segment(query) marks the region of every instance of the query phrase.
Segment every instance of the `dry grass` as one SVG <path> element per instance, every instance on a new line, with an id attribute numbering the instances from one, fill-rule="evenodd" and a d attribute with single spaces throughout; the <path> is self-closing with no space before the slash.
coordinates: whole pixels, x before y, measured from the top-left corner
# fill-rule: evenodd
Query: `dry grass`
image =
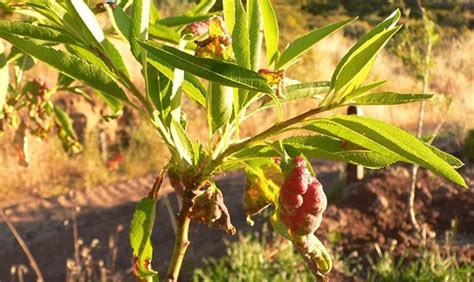
<path id="1" fill-rule="evenodd" d="M 96 144 L 88 138 L 84 153 L 73 158 L 62 152 L 60 143 L 55 137 L 43 142 L 30 138 L 31 164 L 30 169 L 18 166 L 10 145 L 12 136 L 7 134 L 0 137 L 3 145 L 0 149 L 0 160 L 3 164 L 0 168 L 0 200 L 28 193 L 37 193 L 44 197 L 61 193 L 70 188 L 90 187 L 99 184 L 111 182 L 124 177 L 134 177 L 158 170 L 168 157 L 163 145 L 151 127 L 140 125 L 133 133 L 133 142 L 125 156 L 125 163 L 115 172 L 109 172 L 100 157 Z M 474 104 L 473 89 L 474 75 L 472 69 L 474 54 L 470 49 L 474 44 L 474 31 L 464 33 L 462 38 L 440 44 L 434 49 L 434 63 L 430 86 L 432 92 L 442 94 L 428 104 L 426 118 L 427 132 L 446 116 L 448 125 L 458 128 L 461 133 L 474 126 Z M 347 50 L 354 44 L 353 40 L 343 37 L 340 32 L 322 41 L 296 64 L 288 70 L 289 77 L 303 81 L 329 80 L 337 64 Z M 368 81 L 388 80 L 383 89 L 404 92 L 419 92 L 422 86 L 396 56 L 384 51 L 378 59 Z M 376 117 L 410 130 L 414 128 L 418 115 L 418 104 L 384 107 L 364 107 L 365 115 Z M 279 16 L 284 24 L 280 29 L 283 37 L 282 45 L 304 33 L 305 19 L 300 13 L 287 13 L 282 7 Z M 207 123 L 203 109 L 197 108 L 195 103 L 187 101 L 183 107 L 187 114 L 191 136 L 200 140 L 207 138 Z M 255 134 L 268 127 L 276 118 L 275 112 L 264 112 L 242 124 L 241 135 L 246 136 Z M 290 117 L 318 104 L 314 102 L 294 103 L 284 107 L 284 117 Z M 138 86 L 143 88 L 138 65 L 134 65 L 133 77 Z M 447 114 L 445 108 L 444 98 L 452 99 L 452 106 Z M 123 45 L 118 48 L 125 54 L 130 52 Z M 126 62 L 135 62 L 128 53 Z"/>

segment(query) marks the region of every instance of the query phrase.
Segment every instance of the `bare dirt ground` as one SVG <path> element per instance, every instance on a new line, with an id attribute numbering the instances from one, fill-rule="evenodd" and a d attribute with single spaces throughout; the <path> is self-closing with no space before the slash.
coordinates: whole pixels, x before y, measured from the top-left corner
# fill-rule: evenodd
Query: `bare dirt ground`
<path id="1" fill-rule="evenodd" d="M 130 272 L 131 251 L 128 241 L 128 227 L 136 202 L 147 193 L 155 178 L 151 176 L 79 192 L 72 198 L 65 196 L 50 199 L 24 198 L 14 204 L 5 202 L 0 205 L 10 211 L 10 218 L 24 238 L 38 262 L 47 281 L 64 281 L 66 277 L 66 260 L 73 257 L 73 238 L 71 224 L 71 207 L 77 205 L 81 207 L 77 220 L 80 237 L 87 246 L 95 239 L 99 239 L 99 245 L 91 251 L 95 260 L 102 259 L 110 265 L 111 253 L 108 244 L 111 235 L 115 234 L 118 225 L 124 226 L 124 230 L 118 234 L 118 253 L 115 269 L 123 274 L 122 281 L 133 281 Z M 412 227 L 408 223 L 406 201 L 408 194 L 409 178 L 406 168 L 399 166 L 374 172 L 363 181 L 345 188 L 344 195 L 336 202 L 329 205 L 323 224 L 317 233 L 324 241 L 332 231 L 340 232 L 341 238 L 335 247 L 345 254 L 357 252 L 361 254 L 373 253 L 375 241 L 384 249 L 388 248 L 392 240 L 398 240 L 397 252 L 408 254 L 417 244 Z M 474 190 L 464 190 L 422 169 L 419 179 L 416 205 L 420 222 L 425 223 L 437 234 L 439 241 L 444 241 L 444 232 L 450 229 L 451 219 L 457 219 L 459 227 L 455 250 L 462 261 L 469 262 L 474 259 L 474 212 Z M 220 231 L 212 230 L 198 223 L 193 223 L 190 232 L 191 245 L 183 270 L 187 274 L 206 257 L 225 255 L 224 240 L 230 241 L 238 239 Z M 163 200 L 166 194 L 176 212 L 176 198 L 166 184 L 160 192 L 161 196 L 158 206 L 158 213 L 153 240 L 155 247 L 154 266 L 164 275 L 173 244 L 173 232 Z M 242 191 L 245 182 L 241 171 L 219 177 L 218 184 L 222 189 L 234 224 L 242 233 L 252 230 L 246 223 L 241 203 Z M 0 281 L 10 280 L 10 265 L 29 264 L 4 222 L 0 220 Z M 328 191 L 337 187 L 340 165 L 330 162 L 316 163 L 319 178 Z M 470 188 L 474 187 L 474 170 L 472 166 L 462 170 Z M 259 230 L 265 219 L 257 217 L 255 230 Z M 343 277 L 335 273 L 334 280 L 339 281 Z M 30 270 L 27 281 L 33 280 L 33 276 Z"/>

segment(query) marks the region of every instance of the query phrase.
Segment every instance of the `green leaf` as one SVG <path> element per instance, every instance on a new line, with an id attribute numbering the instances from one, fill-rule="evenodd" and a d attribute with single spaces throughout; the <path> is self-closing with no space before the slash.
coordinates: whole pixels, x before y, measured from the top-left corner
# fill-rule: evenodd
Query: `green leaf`
<path id="1" fill-rule="evenodd" d="M 44 16 L 54 22 L 60 26 L 63 26 L 66 14 L 67 14 L 67 10 L 62 6 L 54 0 L 30 0 L 29 2 L 28 0 L 28 5 L 39 12 Z"/>
<path id="2" fill-rule="evenodd" d="M 3 108 L 5 104 L 6 100 L 6 96 L 8 91 L 9 81 L 9 74 L 8 70 L 7 59 L 3 43 L 3 40 L 0 39 L 0 119 L 3 119 Z"/>
<path id="3" fill-rule="evenodd" d="M 192 159 L 194 155 L 193 152 L 193 144 L 190 139 L 186 132 L 178 121 L 172 120 L 171 125 L 171 135 L 174 141 L 174 143 L 179 154 L 179 157 L 183 158 L 183 159 L 191 165 L 193 165 L 193 163 Z"/>
<path id="4" fill-rule="evenodd" d="M 180 40 L 180 36 L 179 33 L 172 29 L 168 27 L 163 25 L 159 25 L 155 24 L 156 25 L 150 25 L 149 28 L 149 36 L 152 38 L 166 42 L 175 43 L 173 44 L 178 44 Z"/>
<path id="5" fill-rule="evenodd" d="M 400 28 L 400 26 L 383 31 L 372 38 L 355 51 L 354 51 L 341 68 L 339 73 L 335 73 L 336 77 L 334 87 L 337 99 L 341 99 L 348 93 L 361 84 L 368 74 L 374 62 L 376 56 L 389 40 Z"/>
<path id="6" fill-rule="evenodd" d="M 252 71 L 233 64 L 206 58 L 195 57 L 185 52 L 169 46 L 163 46 L 151 41 L 145 41 L 139 43 L 150 52 L 149 57 L 150 63 L 157 62 L 164 62 L 173 67 L 181 69 L 208 80 L 217 82 L 223 85 L 233 87 L 270 93 L 272 91 L 264 78 Z"/>
<path id="7" fill-rule="evenodd" d="M 294 41 L 284 50 L 276 64 L 276 69 L 283 69 L 288 67 L 293 63 L 318 42 L 336 31 L 341 28 L 355 20 L 355 18 L 353 19 L 347 20 L 327 25 L 320 28 L 312 31 L 298 38 Z"/>
<path id="8" fill-rule="evenodd" d="M 227 27 L 232 37 L 232 48 L 234 52 L 236 58 L 237 64 L 243 67 L 248 69 L 251 67 L 250 58 L 250 45 L 249 32 L 246 13 L 241 1 L 242 0 L 223 0 L 223 6 L 225 21 Z"/>
<path id="9" fill-rule="evenodd" d="M 69 136 L 72 138 L 76 139 L 76 135 L 74 130 L 73 127 L 73 122 L 69 115 L 57 106 L 54 106 L 54 112 L 57 122 L 60 126 L 67 134 Z"/>
<path id="10" fill-rule="evenodd" d="M 114 117 L 118 116 L 122 113 L 123 105 L 121 101 L 117 98 L 109 94 L 99 91 L 95 91 L 96 95 L 103 100 L 111 111 L 111 116 Z"/>
<path id="11" fill-rule="evenodd" d="M 350 93 L 345 96 L 344 100 L 352 100 L 360 97 L 365 95 L 370 91 L 377 88 L 386 82 L 387 81 L 377 81 L 377 82 L 366 84 L 368 85 L 361 86 L 351 91 Z"/>
<path id="12" fill-rule="evenodd" d="M 30 23 L 24 22 L 0 21 L 0 29 L 3 32 L 8 32 L 13 34 L 41 40 L 59 43 L 65 43 L 74 44 L 78 41 L 71 35 L 65 32 L 64 30 L 60 31 L 47 27 L 34 25 Z"/>
<path id="13" fill-rule="evenodd" d="M 400 27 L 395 27 L 400 17 L 400 11 L 396 10 L 392 14 L 361 38 L 349 51 L 341 60 L 333 74 L 331 81 L 331 89 L 335 90 L 332 94 L 330 99 L 325 100 L 324 102 L 331 102 L 334 100 L 338 101 L 346 96 L 359 87 L 370 71 L 375 61 L 376 56 L 380 50 L 393 35 L 397 32 Z"/>
<path id="14" fill-rule="evenodd" d="M 94 14 L 83 0 L 68 0 L 67 3 L 71 7 L 70 11 L 74 13 L 74 19 L 82 26 L 86 36 L 84 44 L 90 44 L 89 40 L 93 41 L 93 45 L 100 47 L 105 54 L 109 59 L 104 63 L 110 64 L 113 69 L 124 74 L 124 75 L 128 76 L 128 71 L 126 66 L 120 53 L 111 42 L 107 39 Z"/>
<path id="15" fill-rule="evenodd" d="M 271 66 L 272 62 L 276 59 L 278 52 L 279 31 L 277 18 L 274 10 L 271 3 L 271 0 L 259 0 L 261 5 L 260 5 L 263 18 L 265 43 L 266 47 L 267 64 Z"/>
<path id="16" fill-rule="evenodd" d="M 87 35 L 88 39 L 91 39 L 100 44 L 101 42 L 105 40 L 105 36 L 103 31 L 93 13 L 89 8 L 86 3 L 82 0 L 68 0 L 67 3 L 70 8 L 69 10 L 74 13 L 74 19 L 79 23 L 80 23 Z M 75 29 L 80 28 L 76 26 Z M 87 43 L 87 41 L 84 42 Z"/>
<path id="17" fill-rule="evenodd" d="M 188 16 L 186 15 L 182 16 L 170 17 L 162 19 L 158 21 L 157 20 L 157 24 L 169 27 L 177 27 L 187 25 L 196 22 L 204 21 L 209 19 L 210 18 L 215 15 L 212 13 L 210 14 L 201 15 L 193 16 Z"/>
<path id="18" fill-rule="evenodd" d="M 130 36 L 131 32 L 131 20 L 129 17 L 120 6 L 118 6 L 113 9 L 107 5 L 106 4 L 107 11 L 113 27 L 118 34 L 124 39 L 128 41 L 129 41 Z"/>
<path id="19" fill-rule="evenodd" d="M 73 45 L 66 45 L 66 50 L 72 54 L 82 59 L 99 68 L 110 76 L 112 77 L 116 77 L 115 73 L 97 56 L 89 50 L 79 46 Z"/>
<path id="20" fill-rule="evenodd" d="M 285 150 L 293 157 L 299 154 L 302 154 L 309 158 L 327 159 L 345 162 L 364 166 L 370 168 L 378 168 L 385 167 L 394 163 L 399 160 L 394 155 L 388 156 L 356 146 L 345 141 L 327 136 L 317 135 L 310 136 L 298 136 L 287 138 L 282 140 L 285 146 Z"/>
<path id="21" fill-rule="evenodd" d="M 148 197 L 146 197 L 139 201 L 133 215 L 130 227 L 130 231 L 129 235 L 130 239 L 130 244 L 133 251 L 134 260 L 138 269 L 138 274 L 141 278 L 154 277 L 152 281 L 157 281 L 157 272 L 149 269 L 147 265 L 151 265 L 153 254 L 153 249 L 151 241 L 151 235 L 154 227 L 156 208 L 156 200 Z"/>
<path id="22" fill-rule="evenodd" d="M 186 72 L 184 78 L 185 79 L 182 86 L 184 91 L 195 101 L 204 107 L 206 106 L 206 100 L 205 96 L 206 90 L 205 88 L 199 80 L 191 74 Z M 155 60 L 151 64 L 161 73 L 165 76 L 172 81 L 174 77 L 173 67 L 169 66 Z"/>
<path id="23" fill-rule="evenodd" d="M 421 101 L 430 99 L 434 96 L 431 94 L 403 94 L 391 92 L 376 92 L 378 93 L 373 93 L 351 100 L 349 100 L 347 104 L 364 105 L 389 105 L 402 104 Z"/>
<path id="24" fill-rule="evenodd" d="M 208 119 L 209 127 L 213 133 L 228 123 L 232 114 L 233 108 L 233 89 L 229 87 L 222 86 L 217 83 L 212 83 L 212 81 L 209 85 L 209 90 L 207 94 L 207 115 Z"/>
<path id="25" fill-rule="evenodd" d="M 338 75 L 341 69 L 354 52 L 360 48 L 366 42 L 376 35 L 387 29 L 393 28 L 398 21 L 401 15 L 400 11 L 396 10 L 390 15 L 382 22 L 380 23 L 370 31 L 361 38 L 358 41 L 341 60 L 336 69 L 332 78 L 331 83 L 331 88 L 335 87 L 336 78 Z"/>
<path id="26" fill-rule="evenodd" d="M 158 111 L 161 115 L 162 114 L 164 110 L 162 101 L 161 96 L 162 91 L 164 92 L 161 88 L 159 78 L 160 75 L 157 69 L 153 66 L 149 65 L 147 68 L 148 86 L 148 92 L 153 103 L 155 107 Z M 161 119 L 164 120 L 164 118 Z"/>
<path id="27" fill-rule="evenodd" d="M 456 169 L 461 167 L 465 165 L 464 164 L 462 161 L 455 157 L 433 146 L 426 142 L 424 142 L 427 147 L 434 153 L 439 157 L 448 163 L 454 168 L 456 168 Z"/>
<path id="28" fill-rule="evenodd" d="M 355 144 L 387 156 L 396 155 L 402 161 L 418 164 L 431 170 L 464 187 L 467 187 L 463 178 L 445 161 L 427 147 L 425 143 L 410 134 L 395 126 L 371 118 L 351 115 L 349 116 L 338 115 L 329 119 L 316 119 L 304 128 L 349 141 Z"/>
<path id="29" fill-rule="evenodd" d="M 59 73 L 57 82 L 58 86 L 63 87 L 61 88 L 66 88 L 70 86 L 74 81 L 74 79 L 62 73 Z"/>
<path id="30" fill-rule="evenodd" d="M 123 90 L 119 87 L 109 75 L 100 68 L 85 61 L 73 55 L 48 47 L 39 45 L 31 40 L 25 39 L 6 33 L 0 32 L 0 37 L 5 39 L 25 53 L 40 60 L 61 72 L 75 79 L 80 80 L 96 89 L 108 94 L 121 100 L 127 102 L 129 101 Z"/>
<path id="31" fill-rule="evenodd" d="M 262 34 L 263 26 L 263 21 L 261 13 L 260 0 L 247 0 L 247 7 L 248 25 L 250 46 L 250 61 L 251 69 L 255 71 L 259 70 L 260 62 L 261 52 L 263 40 L 263 32 Z"/>
<path id="32" fill-rule="evenodd" d="M 329 81 L 315 81 L 317 82 L 304 83 L 296 84 L 285 87 L 285 93 L 284 91 L 285 98 L 280 102 L 285 102 L 292 101 L 305 98 L 318 98 L 320 99 L 329 92 Z"/>
<path id="33" fill-rule="evenodd" d="M 144 39 L 148 39 L 148 32 L 150 16 L 150 11 L 151 5 L 150 0 L 134 0 L 133 5 L 131 20 L 131 27 L 130 40 L 132 52 L 139 62 L 142 62 L 141 53 L 141 48 L 137 40 Z"/>
<path id="34" fill-rule="evenodd" d="M 189 12 L 193 15 L 198 15 L 207 13 L 215 4 L 216 2 L 216 0 L 202 0 Z"/>

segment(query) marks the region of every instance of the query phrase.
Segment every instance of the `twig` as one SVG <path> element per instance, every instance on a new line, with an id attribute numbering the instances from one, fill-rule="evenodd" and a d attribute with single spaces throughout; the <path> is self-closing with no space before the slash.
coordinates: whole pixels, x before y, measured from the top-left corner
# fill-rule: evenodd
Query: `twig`
<path id="1" fill-rule="evenodd" d="M 306 254 L 297 246 L 295 246 L 295 248 L 304 260 L 307 267 L 310 270 L 317 280 L 318 281 L 323 281 L 325 282 L 330 280 L 326 276 L 321 273 L 312 259 Z"/>
<path id="2" fill-rule="evenodd" d="M 178 278 L 185 254 L 190 244 L 190 242 L 188 238 L 189 228 L 191 220 L 188 215 L 193 205 L 193 199 L 195 196 L 194 189 L 185 189 L 183 197 L 183 203 L 182 208 L 178 216 L 178 227 L 175 240 L 172 256 L 168 269 L 167 276 L 167 281 L 172 282 L 178 281 Z"/>
<path id="3" fill-rule="evenodd" d="M 44 280 L 43 276 L 37 263 L 25 242 L 22 238 L 13 224 L 3 209 L 0 209 L 0 213 L 5 221 L 8 227 L 12 233 L 27 257 L 31 266 L 33 269 L 37 277 L 37 281 L 39 282 L 43 282 Z"/>
<path id="4" fill-rule="evenodd" d="M 427 27 L 425 11 L 421 4 L 419 0 L 416 3 L 419 10 L 420 10 L 424 23 L 424 29 L 426 34 L 427 42 L 424 64 L 423 83 L 423 93 L 428 93 L 429 85 L 429 71 L 431 55 L 432 47 L 432 39 Z M 419 167 L 418 165 L 413 165 L 411 173 L 411 178 L 409 200 L 408 198 L 409 216 L 410 220 L 416 230 L 416 231 L 420 231 L 420 227 L 416 219 L 415 209 L 414 205 L 416 193 L 416 180 Z M 424 100 L 420 102 L 419 115 L 417 129 L 417 136 L 419 139 L 422 135 L 424 119 L 426 101 Z"/>

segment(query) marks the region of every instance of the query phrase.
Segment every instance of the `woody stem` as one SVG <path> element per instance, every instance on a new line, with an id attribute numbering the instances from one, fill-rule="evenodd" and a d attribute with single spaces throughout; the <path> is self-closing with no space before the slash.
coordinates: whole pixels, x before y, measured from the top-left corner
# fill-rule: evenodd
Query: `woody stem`
<path id="1" fill-rule="evenodd" d="M 183 200 L 183 204 L 180 212 L 178 216 L 178 227 L 177 231 L 172 255 L 167 275 L 167 281 L 172 282 L 178 281 L 178 278 L 183 261 L 188 247 L 189 247 L 190 243 L 188 238 L 189 228 L 191 220 L 188 215 L 192 207 L 192 197 L 186 197 L 187 192 L 191 190 L 186 190 L 184 194 Z"/>

